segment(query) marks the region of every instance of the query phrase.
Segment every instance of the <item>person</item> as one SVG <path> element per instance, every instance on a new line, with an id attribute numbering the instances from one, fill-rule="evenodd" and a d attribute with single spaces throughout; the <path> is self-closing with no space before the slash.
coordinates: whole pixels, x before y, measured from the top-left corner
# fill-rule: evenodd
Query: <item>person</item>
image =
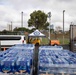
<path id="1" fill-rule="evenodd" d="M 41 39 L 37 38 L 37 41 L 40 45 L 40 40 Z"/>

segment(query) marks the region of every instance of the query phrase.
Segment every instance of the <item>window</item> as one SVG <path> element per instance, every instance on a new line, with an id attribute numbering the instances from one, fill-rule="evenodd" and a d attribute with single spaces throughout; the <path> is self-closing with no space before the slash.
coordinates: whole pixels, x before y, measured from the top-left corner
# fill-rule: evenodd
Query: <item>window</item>
<path id="1" fill-rule="evenodd" d="M 5 36 L 7 37 L 0 37 L 0 40 L 20 40 L 22 38 L 20 37 L 15 37 L 11 36 L 13 37 Z"/>

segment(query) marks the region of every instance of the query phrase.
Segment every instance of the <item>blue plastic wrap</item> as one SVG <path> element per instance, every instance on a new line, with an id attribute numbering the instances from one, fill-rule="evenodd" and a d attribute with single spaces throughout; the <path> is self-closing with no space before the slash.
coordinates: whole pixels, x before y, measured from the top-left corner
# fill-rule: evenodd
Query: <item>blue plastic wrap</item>
<path id="1" fill-rule="evenodd" d="M 39 69 L 39 73 L 44 72 L 58 73 L 75 73 L 76 71 L 76 53 L 70 52 L 69 50 L 65 50 L 61 48 L 63 47 L 59 46 L 54 47 L 56 46 L 41 46 L 39 49 L 39 54 L 38 58 L 39 60 L 38 65 Z M 58 49 L 55 49 L 56 48 Z"/>
<path id="2" fill-rule="evenodd" d="M 15 68 L 14 70 L 15 62 L 17 59 L 18 58 L 12 57 L 13 58 L 7 57 L 1 61 L 1 69 L 2 67 L 1 71 L 3 72 L 7 71 L 9 73 L 10 72 L 14 72 Z"/>
<path id="3" fill-rule="evenodd" d="M 27 70 L 27 61 L 29 60 L 29 63 L 30 63 L 30 60 L 27 58 L 22 57 L 18 58 L 18 60 L 16 62 L 16 69 L 18 72 L 22 71 L 26 72 Z M 31 65 L 29 64 L 29 66 Z"/>
<path id="4" fill-rule="evenodd" d="M 31 70 L 31 67 L 33 64 L 32 65 L 33 57 L 34 45 L 30 44 L 19 44 L 17 45 L 16 45 L 12 47 L 11 47 L 5 51 L 0 52 L 0 70 L 1 72 L 5 72 L 9 73 L 13 72 L 13 73 L 22 71 L 30 74 Z"/>

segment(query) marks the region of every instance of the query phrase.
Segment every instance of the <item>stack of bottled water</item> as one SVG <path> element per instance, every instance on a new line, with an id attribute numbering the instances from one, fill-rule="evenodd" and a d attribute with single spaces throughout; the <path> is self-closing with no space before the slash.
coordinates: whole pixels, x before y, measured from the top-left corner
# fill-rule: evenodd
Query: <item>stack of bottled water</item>
<path id="1" fill-rule="evenodd" d="M 4 58 L 1 62 L 1 72 L 8 72 L 6 73 L 14 72 L 14 69 L 15 61 L 18 59 L 14 57 L 9 58 L 11 57 L 8 57 Z"/>
<path id="2" fill-rule="evenodd" d="M 76 53 L 71 52 L 68 50 L 62 50 L 64 49 L 60 46 L 42 46 L 39 48 L 39 52 L 38 61 L 39 59 L 38 64 L 39 70 L 38 71 L 39 73 L 44 72 L 58 73 L 75 73 L 76 71 Z"/>
<path id="3" fill-rule="evenodd" d="M 19 73 L 21 72 L 30 74 L 31 72 L 32 67 L 33 63 L 32 65 L 33 59 L 33 57 L 34 45 L 30 44 L 20 44 L 16 45 L 10 48 L 5 51 L 1 51 L 0 54 L 0 72 L 6 73 L 4 72 L 10 73 L 20 72 Z"/>
<path id="4" fill-rule="evenodd" d="M 43 49 L 47 50 L 45 49 L 50 50 L 63 50 L 63 47 L 61 46 L 43 46 L 39 47 L 40 50 Z"/>

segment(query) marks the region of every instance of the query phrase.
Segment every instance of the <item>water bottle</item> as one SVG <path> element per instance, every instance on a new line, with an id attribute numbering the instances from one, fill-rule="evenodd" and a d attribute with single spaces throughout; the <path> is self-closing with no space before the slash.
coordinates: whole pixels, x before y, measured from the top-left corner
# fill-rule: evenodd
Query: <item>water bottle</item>
<path id="1" fill-rule="evenodd" d="M 27 68 L 27 72 L 30 74 L 32 66 L 30 60 L 28 58 L 26 64 Z"/>
<path id="2" fill-rule="evenodd" d="M 18 72 L 23 71 L 21 72 L 26 72 L 27 71 L 26 64 L 26 58 L 22 57 L 19 57 L 17 61 L 16 62 L 16 71 Z"/>
<path id="3" fill-rule="evenodd" d="M 1 67 L 1 62 L 5 57 L 0 56 L 0 73 L 1 71 L 2 65 Z"/>
<path id="4" fill-rule="evenodd" d="M 1 70 L 4 74 L 4 72 L 11 73 L 9 72 L 14 72 L 15 68 L 14 69 L 15 64 L 14 66 L 16 59 L 17 58 L 12 58 L 6 57 L 5 59 L 1 61 Z"/>

